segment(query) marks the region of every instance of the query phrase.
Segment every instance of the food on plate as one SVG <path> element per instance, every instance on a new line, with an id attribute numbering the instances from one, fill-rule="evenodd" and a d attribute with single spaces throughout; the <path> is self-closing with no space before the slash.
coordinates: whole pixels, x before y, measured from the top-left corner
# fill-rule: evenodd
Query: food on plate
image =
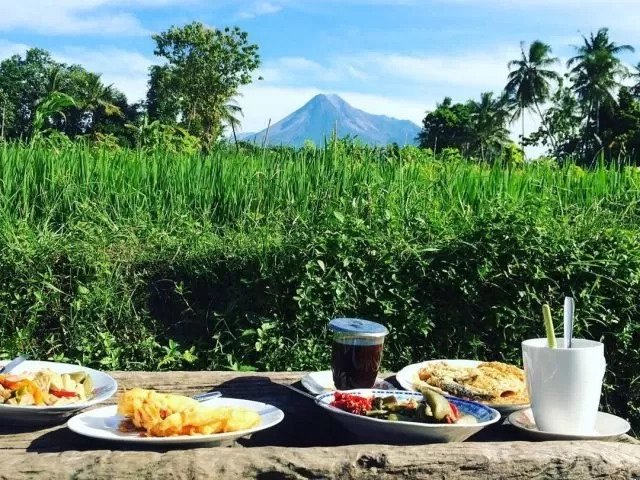
<path id="1" fill-rule="evenodd" d="M 48 369 L 35 372 L 16 374 L 0 374 L 0 404 L 20 406 L 61 406 L 87 400 L 93 396 L 93 383 L 90 375 L 82 371 L 61 374 Z"/>
<path id="2" fill-rule="evenodd" d="M 191 398 L 179 395 L 159 393 L 155 391 L 137 388 L 123 392 L 118 401 L 118 414 L 126 417 L 120 426 L 120 430 L 124 432 L 138 431 L 143 435 L 157 437 L 166 437 L 180 435 L 206 435 L 250 429 L 260 424 L 261 420 L 257 412 L 250 409 L 238 407 L 208 407 Z"/>
<path id="3" fill-rule="evenodd" d="M 394 395 L 384 396 L 365 396 L 340 392 L 335 392 L 333 400 L 330 405 L 341 410 L 358 415 L 390 421 L 402 421 L 424 423 L 446 423 L 450 424 L 461 423 L 476 423 L 476 418 L 460 414 L 455 405 L 447 400 L 444 396 L 430 389 L 425 389 L 421 400 L 411 399 L 404 401 L 399 401 Z"/>
<path id="4" fill-rule="evenodd" d="M 475 367 L 467 367 L 457 366 L 444 362 L 440 362 L 429 364 L 418 371 L 416 387 L 421 388 L 428 387 L 459 397 L 490 404 L 525 404 L 529 402 L 525 379 L 523 370 L 513 365 L 494 361 L 481 363 Z"/>

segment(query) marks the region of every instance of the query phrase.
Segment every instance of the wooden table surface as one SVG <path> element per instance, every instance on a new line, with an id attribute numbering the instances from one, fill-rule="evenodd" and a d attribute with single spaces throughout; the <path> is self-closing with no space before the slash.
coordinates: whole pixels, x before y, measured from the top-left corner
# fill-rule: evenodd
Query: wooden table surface
<path id="1" fill-rule="evenodd" d="M 329 478 L 572 478 L 640 479 L 640 442 L 625 436 L 614 442 L 532 442 L 512 427 L 504 425 L 490 426 L 464 443 L 408 446 L 372 445 L 351 436 L 310 400 L 281 385 L 297 383 L 304 373 L 168 372 L 113 372 L 121 388 L 141 387 L 189 395 L 214 390 L 220 390 L 224 396 L 260 401 L 274 405 L 285 411 L 285 419 L 277 426 L 238 441 L 233 447 L 220 447 L 177 449 L 140 447 L 94 440 L 74 434 L 63 425 L 40 429 L 0 425 L 0 478 L 70 478 L 79 479 L 118 478 L 256 478 L 264 480 L 280 478 L 292 479 Z"/>

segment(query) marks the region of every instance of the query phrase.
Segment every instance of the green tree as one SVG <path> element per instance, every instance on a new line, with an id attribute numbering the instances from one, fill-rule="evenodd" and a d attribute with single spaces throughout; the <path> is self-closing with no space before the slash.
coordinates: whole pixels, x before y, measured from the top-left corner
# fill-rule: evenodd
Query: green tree
<path id="1" fill-rule="evenodd" d="M 600 134 L 603 144 L 605 157 L 610 161 L 616 161 L 620 160 L 636 162 L 640 154 L 640 102 L 635 98 L 627 87 L 620 87 L 616 103 L 603 105 L 599 113 L 600 123 Z"/>
<path id="2" fill-rule="evenodd" d="M 508 66 L 511 71 L 508 76 L 508 80 L 505 90 L 514 100 L 516 107 L 513 119 L 522 118 L 522 145 L 525 141 L 524 124 L 524 114 L 526 110 L 535 109 L 540 117 L 551 143 L 555 147 L 556 142 L 550 130 L 545 122 L 545 118 L 541 110 L 540 105 L 548 100 L 550 93 L 551 82 L 559 80 L 559 76 L 551 67 L 559 62 L 558 58 L 551 56 L 552 50 L 550 46 L 540 41 L 536 40 L 529 45 L 528 54 L 525 50 L 524 42 L 521 43 L 521 58 L 509 62 Z"/>
<path id="3" fill-rule="evenodd" d="M 249 43 L 248 34 L 237 28 L 211 29 L 198 22 L 194 22 L 183 27 L 173 27 L 167 31 L 152 37 L 156 43 L 155 54 L 165 59 L 167 64 L 152 69 L 150 85 L 154 90 L 149 95 L 154 112 L 175 112 L 189 132 L 201 138 L 205 146 L 209 146 L 221 135 L 223 126 L 223 106 L 236 94 L 240 86 L 250 83 L 252 79 L 251 74 L 260 64 L 257 45 Z M 174 104 L 173 110 L 168 106 Z M 170 98 L 165 97 L 170 93 Z"/>
<path id="4" fill-rule="evenodd" d="M 4 99 L 4 133 L 7 138 L 26 138 L 32 130 L 33 117 L 38 104 L 52 92 L 48 90 L 53 69 L 57 64 L 45 50 L 39 49 L 28 49 L 24 56 L 15 55 L 0 62 L 0 89 L 3 93 Z"/>
<path id="5" fill-rule="evenodd" d="M 633 96 L 640 97 L 640 62 L 638 62 L 634 67 L 634 69 L 632 73 L 631 71 L 630 78 L 634 81 L 633 85 L 630 90 Z"/>
<path id="6" fill-rule="evenodd" d="M 470 143 L 472 139 L 471 123 L 470 116 L 471 113 L 468 105 L 460 103 L 453 103 L 451 97 L 445 97 L 442 103 L 438 104 L 433 112 L 428 112 L 423 120 L 423 125 L 417 139 L 422 148 L 430 148 L 435 153 L 447 148 L 455 148 L 464 154 L 468 153 Z"/>
<path id="7" fill-rule="evenodd" d="M 498 154 L 506 144 L 509 143 L 509 132 L 507 125 L 509 116 L 508 97 L 504 95 L 496 98 L 492 92 L 483 92 L 480 97 L 480 101 L 470 100 L 468 103 L 469 117 L 471 121 L 471 128 L 472 148 L 474 152 L 479 152 L 483 161 L 487 159 L 487 154 Z"/>
<path id="8" fill-rule="evenodd" d="M 237 151 L 239 149 L 236 132 L 241 123 L 240 118 L 244 116 L 242 109 L 238 104 L 238 102 L 234 99 L 229 99 L 226 103 L 221 106 L 220 116 L 223 127 L 230 127 Z"/>
<path id="9" fill-rule="evenodd" d="M 125 132 L 124 124 L 134 119 L 126 115 L 135 113 L 128 104 L 125 96 L 112 86 L 104 86 L 99 75 L 91 72 L 78 65 L 69 65 L 54 61 L 46 51 L 38 49 L 29 49 L 24 56 L 15 55 L 0 63 L 0 92 L 3 92 L 4 122 L 5 127 L 4 132 L 7 138 L 26 138 L 33 130 L 35 121 L 38 125 L 42 120 L 44 129 L 56 129 L 72 137 L 99 132 L 109 123 L 109 130 Z M 61 99 L 64 95 L 73 99 L 73 103 L 52 102 L 62 109 L 55 115 L 46 115 L 44 119 L 34 119 L 36 112 L 40 105 L 54 98 Z"/>
<path id="10" fill-rule="evenodd" d="M 544 114 L 544 122 L 537 131 L 530 134 L 529 139 L 525 141 L 525 145 L 535 145 L 540 144 L 549 147 L 551 155 L 560 160 L 575 153 L 581 140 L 583 117 L 579 101 L 574 93 L 570 82 L 566 82 L 568 75 L 559 80 L 557 88 L 549 100 L 549 105 Z M 549 140 L 552 136 L 555 140 L 555 144 L 551 145 Z"/>
<path id="11" fill-rule="evenodd" d="M 583 35 L 583 44 L 575 47 L 577 55 L 568 60 L 567 65 L 570 70 L 575 92 L 580 100 L 587 119 L 587 129 L 591 129 L 589 123 L 595 124 L 592 129 L 596 140 L 601 146 L 599 118 L 600 109 L 604 105 L 615 104 L 616 98 L 616 93 L 621 81 L 628 73 L 626 69 L 617 55 L 626 51 L 633 52 L 634 48 L 629 45 L 619 45 L 609 39 L 608 29 L 600 28 L 594 36 L 592 32 L 588 38 Z"/>
<path id="12" fill-rule="evenodd" d="M 101 125 L 110 117 L 123 117 L 123 111 L 121 106 L 127 106 L 126 97 L 111 85 L 104 85 L 101 79 L 101 75 L 77 67 L 70 70 L 68 91 L 76 100 L 76 107 L 72 113 L 73 121 L 66 133 L 71 135 L 88 134 L 100 131 Z"/>
<path id="13" fill-rule="evenodd" d="M 147 92 L 146 101 L 146 108 L 151 121 L 157 121 L 169 125 L 177 123 L 180 112 L 180 97 L 177 91 L 172 85 L 173 77 L 169 68 L 165 66 L 159 66 L 155 65 L 150 68 L 149 88 Z"/>

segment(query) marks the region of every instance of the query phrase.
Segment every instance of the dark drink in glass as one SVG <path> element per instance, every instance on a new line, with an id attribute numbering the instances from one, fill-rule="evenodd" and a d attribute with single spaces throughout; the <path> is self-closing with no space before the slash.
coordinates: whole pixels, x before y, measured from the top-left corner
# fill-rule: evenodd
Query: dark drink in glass
<path id="1" fill-rule="evenodd" d="M 374 386 L 381 363 L 385 336 L 388 332 L 384 326 L 376 323 L 358 319 L 337 319 L 330 322 L 330 328 L 333 332 L 332 353 L 332 368 L 333 378 L 336 389 L 343 390 L 362 388 L 370 388 Z"/>

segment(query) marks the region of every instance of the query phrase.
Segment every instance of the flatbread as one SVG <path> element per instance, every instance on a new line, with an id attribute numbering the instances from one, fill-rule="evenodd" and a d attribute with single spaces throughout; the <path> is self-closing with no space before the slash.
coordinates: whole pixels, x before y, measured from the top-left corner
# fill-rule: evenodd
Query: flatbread
<path id="1" fill-rule="evenodd" d="M 419 370 L 416 381 L 417 385 L 429 387 L 448 394 L 484 403 L 512 405 L 529 403 L 525 380 L 524 371 L 516 366 L 500 362 L 484 362 L 475 367 L 465 367 L 455 366 L 445 362 L 438 362 L 427 366 Z"/>

